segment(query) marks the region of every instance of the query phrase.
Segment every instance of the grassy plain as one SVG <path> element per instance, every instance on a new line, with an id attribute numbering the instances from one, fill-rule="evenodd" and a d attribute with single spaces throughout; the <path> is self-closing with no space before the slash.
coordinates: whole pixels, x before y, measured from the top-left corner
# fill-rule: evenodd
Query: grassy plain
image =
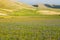
<path id="1" fill-rule="evenodd" d="M 57 9 L 47 8 L 43 5 L 44 6 L 40 5 L 40 7 L 36 8 L 32 6 L 27 5 L 23 3 L 15 2 L 7 0 L 0 0 L 0 40 L 60 40 L 60 9 L 55 10 Z M 48 11 L 46 12 L 43 13 L 48 13 L 47 12 L 50 14 L 48 15 L 44 15 L 42 14 L 43 12 L 41 12 L 41 10 L 44 11 Z M 53 13 L 57 13 L 55 14 L 59 13 L 59 15 L 56 15 Z M 55 15 L 51 15 L 50 16 L 51 13 Z"/>
<path id="2" fill-rule="evenodd" d="M 0 40 L 60 40 L 60 16 L 54 16 L 56 17 L 52 16 L 39 16 L 35 17 L 29 16 L 0 16 Z"/>

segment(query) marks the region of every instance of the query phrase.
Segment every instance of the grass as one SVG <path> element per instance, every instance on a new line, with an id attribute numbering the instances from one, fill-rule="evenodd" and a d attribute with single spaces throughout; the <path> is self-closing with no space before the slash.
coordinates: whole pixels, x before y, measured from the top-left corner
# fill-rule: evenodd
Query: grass
<path id="1" fill-rule="evenodd" d="M 36 10 L 32 10 L 27 9 L 23 9 L 15 11 L 8 15 L 14 16 L 12 15 L 17 16 L 37 16 L 35 15 L 39 16 L 38 15 L 36 12 Z"/>
<path id="2" fill-rule="evenodd" d="M 52 16 L 52 15 L 44 15 L 42 13 L 41 14 L 36 12 L 40 10 L 50 10 L 50 11 L 56 11 L 56 12 L 60 12 L 60 10 L 57 9 L 57 10 L 54 9 L 50 9 L 50 8 L 43 8 L 43 7 L 42 8 L 37 8 L 32 10 L 31 9 L 26 9 L 26 8 L 19 9 L 21 7 L 17 8 L 17 6 L 15 7 L 13 6 L 13 7 L 10 7 L 9 6 L 7 7 L 7 4 L 6 7 L 2 5 L 1 7 L 3 8 L 0 8 L 1 13 L 7 14 L 7 16 L 0 16 L 0 40 L 60 40 L 60 22 L 59 21 L 60 21 L 60 15 L 54 15 Z M 11 8 L 12 12 L 6 10 L 10 10 Z M 5 11 L 4 8 L 6 9 Z M 3 6 L 3 7 L 2 6 Z M 28 8 L 29 8 L 29 7 Z M 16 8 L 16 9 L 15 8 Z"/>
<path id="3" fill-rule="evenodd" d="M 5 16 L 0 16 L 0 40 L 60 40 L 60 21 L 59 23 L 60 19 L 60 18 L 56 18 L 56 15 L 54 19 L 54 17 L 52 18 L 51 19 L 49 15 L 49 18 L 45 17 L 41 16 L 43 17 L 39 17 L 25 16 L 7 16 L 9 17 Z"/>
<path id="4" fill-rule="evenodd" d="M 39 10 L 47 10 L 51 11 L 60 12 L 60 9 L 54 8 L 45 7 L 47 8 L 40 7 L 42 8 L 36 8 Z"/>
<path id="5" fill-rule="evenodd" d="M 46 9 L 38 9 L 37 7 L 35 10 L 29 10 L 29 9 L 21 9 L 21 10 L 18 10 L 11 13 L 8 13 L 8 15 L 10 15 L 10 16 L 46 16 L 47 15 L 47 16 L 50 16 L 48 15 L 47 14 L 45 15 L 45 14 L 42 14 L 42 12 L 38 12 L 40 10 L 41 11 L 41 10 L 44 11 L 45 10 L 48 11 L 49 10 L 49 11 L 52 11 L 52 14 L 53 12 L 59 13 L 60 10 L 59 11 L 56 9 L 56 10 L 53 9 L 48 9 L 47 7 Z M 59 15 L 53 15 L 53 16 L 59 16 Z M 57 10 L 57 11 L 56 10 Z M 50 15 L 51 16 L 51 15 Z"/>
<path id="6" fill-rule="evenodd" d="M 47 8 L 43 7 L 45 8 L 41 7 L 43 8 L 37 8 L 36 9 L 34 8 L 29 9 L 31 8 L 27 5 L 23 4 L 21 4 L 17 3 L 17 4 L 14 2 L 15 3 L 9 2 L 10 3 L 6 5 L 5 3 L 8 3 L 8 1 L 6 0 L 6 2 L 1 0 L 1 1 L 0 5 L 1 3 L 0 9 L 1 13 L 6 14 L 8 15 L 6 16 L 0 16 L 0 40 L 60 40 L 60 14 L 59 16 L 57 15 L 52 15 L 54 16 L 50 15 L 51 16 L 47 15 L 43 15 L 39 13 L 37 13 L 37 11 L 42 10 L 46 10 L 57 11 L 58 13 L 58 10 Z M 10 10 L 13 12 L 8 11 Z M 11 5 L 10 6 L 10 4 L 11 4 Z M 20 8 L 21 8 L 21 9 L 20 10 Z M 60 13 L 60 10 L 59 11 Z"/>
<path id="7" fill-rule="evenodd" d="M 31 9 L 25 9 L 24 7 L 23 9 L 18 9 L 18 10 L 9 10 L 9 9 L 6 9 L 4 10 L 4 8 L 0 8 L 0 10 L 2 14 L 7 14 L 8 16 L 44 16 L 42 13 L 42 12 L 37 12 L 42 10 L 43 11 L 46 10 L 46 11 L 52 11 L 57 13 L 60 13 L 60 10 L 59 9 L 53 9 L 53 8 L 36 8 L 32 10 Z M 46 15 L 45 16 L 46 16 Z"/>

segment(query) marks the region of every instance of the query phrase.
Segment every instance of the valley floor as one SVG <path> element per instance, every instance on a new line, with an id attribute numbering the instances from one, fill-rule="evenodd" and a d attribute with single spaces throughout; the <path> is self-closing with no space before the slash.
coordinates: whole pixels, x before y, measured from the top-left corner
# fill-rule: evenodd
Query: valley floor
<path id="1" fill-rule="evenodd" d="M 28 16 L 0 16 L 0 40 L 60 40 L 60 17 L 59 16 L 55 17 L 57 16 L 52 17 L 54 16 L 50 16 L 48 17 L 49 16 L 44 17 L 46 16 L 39 16 L 41 17 L 37 16 L 39 17 L 35 16 L 36 17 Z"/>

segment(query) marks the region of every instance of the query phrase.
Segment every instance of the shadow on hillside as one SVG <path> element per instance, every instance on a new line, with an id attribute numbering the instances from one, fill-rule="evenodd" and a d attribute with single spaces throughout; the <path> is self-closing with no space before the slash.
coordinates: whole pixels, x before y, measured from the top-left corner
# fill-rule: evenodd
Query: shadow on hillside
<path id="1" fill-rule="evenodd" d="M 47 7 L 50 8 L 60 9 L 60 5 L 48 4 L 41 4 L 40 7 L 42 7 L 42 5 Z M 38 3 L 37 5 L 33 5 L 31 6 L 38 7 L 39 7 Z"/>
<path id="2" fill-rule="evenodd" d="M 60 5 L 55 5 L 45 4 L 45 6 L 51 8 L 60 9 Z"/>

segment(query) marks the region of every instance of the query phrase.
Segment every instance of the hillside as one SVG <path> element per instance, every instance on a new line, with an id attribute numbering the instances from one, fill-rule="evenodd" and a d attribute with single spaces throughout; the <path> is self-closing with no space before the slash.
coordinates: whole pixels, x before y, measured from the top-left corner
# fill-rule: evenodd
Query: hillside
<path id="1" fill-rule="evenodd" d="M 43 4 L 38 4 L 39 8 L 42 9 L 47 9 L 47 7 Z"/>
<path id="2" fill-rule="evenodd" d="M 50 4 L 46 5 L 48 4 L 38 4 L 39 8 L 38 6 L 38 10 L 37 13 L 45 15 L 60 15 L 60 9 L 59 9 L 54 8 L 58 6 L 57 5 L 53 5 L 52 3 L 52 5 Z"/>
<path id="3" fill-rule="evenodd" d="M 38 7 L 37 8 L 27 4 L 19 2 L 12 0 L 0 0 L 0 15 L 7 16 L 40 16 L 41 14 L 44 15 L 48 15 L 46 14 L 51 15 L 53 14 L 54 15 L 60 15 L 60 9 L 54 9 L 46 6 L 46 4 L 38 4 Z M 53 5 L 48 5 L 51 6 Z"/>
<path id="4" fill-rule="evenodd" d="M 45 4 L 45 6 L 51 8 L 60 9 L 60 5 L 52 4 Z"/>
<path id="5" fill-rule="evenodd" d="M 18 9 L 27 8 L 25 9 L 30 8 L 34 8 L 31 6 L 20 2 L 16 2 L 9 0 L 0 0 L 0 8 L 12 9 Z"/>
<path id="6" fill-rule="evenodd" d="M 14 13 L 14 12 L 19 11 L 20 12 L 22 10 L 26 9 L 26 10 L 34 10 L 33 6 L 28 5 L 20 2 L 16 2 L 11 0 L 0 0 L 0 13 L 4 13 L 5 14 L 5 13 L 10 15 L 11 13 Z M 20 11 L 19 10 L 20 10 Z"/>

